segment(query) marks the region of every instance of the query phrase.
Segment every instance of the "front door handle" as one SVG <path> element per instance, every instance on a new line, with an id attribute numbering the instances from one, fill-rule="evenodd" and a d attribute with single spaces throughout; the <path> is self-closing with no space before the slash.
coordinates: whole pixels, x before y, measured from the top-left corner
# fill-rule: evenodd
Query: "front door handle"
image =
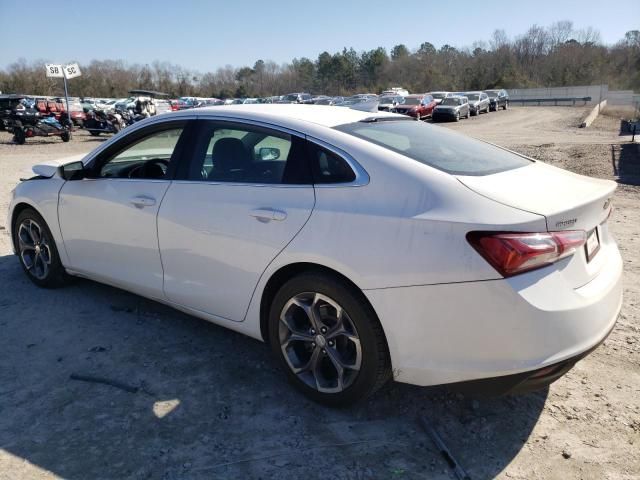
<path id="1" fill-rule="evenodd" d="M 250 211 L 249 215 L 264 223 L 270 222 L 271 220 L 282 221 L 287 218 L 287 213 L 281 210 L 270 208 L 258 208 Z"/>
<path id="2" fill-rule="evenodd" d="M 150 206 L 154 206 L 156 204 L 156 200 L 154 198 L 145 196 L 136 196 L 130 199 L 130 203 L 134 205 L 137 208 L 142 208 Z"/>

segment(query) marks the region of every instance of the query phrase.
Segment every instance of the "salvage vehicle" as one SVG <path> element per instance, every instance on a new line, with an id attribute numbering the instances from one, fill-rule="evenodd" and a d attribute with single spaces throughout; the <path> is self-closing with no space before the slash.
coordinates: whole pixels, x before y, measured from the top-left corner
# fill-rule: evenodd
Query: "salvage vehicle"
<path id="1" fill-rule="evenodd" d="M 59 122 L 53 114 L 44 117 L 35 109 L 21 109 L 18 107 L 8 116 L 7 131 L 13 134 L 13 141 L 20 145 L 25 144 L 27 138 L 57 136 L 64 142 L 71 141 L 71 133 L 68 125 Z"/>
<path id="2" fill-rule="evenodd" d="M 437 104 L 431 95 L 413 94 L 405 97 L 402 103 L 394 107 L 393 111 L 397 113 L 406 115 L 421 120 L 425 118 L 430 118 Z"/>
<path id="3" fill-rule="evenodd" d="M 13 114 L 16 109 L 23 110 L 23 111 L 27 109 L 26 102 L 26 96 L 15 94 L 2 94 L 0 97 L 0 130 L 5 130 L 8 125 L 10 116 Z"/>
<path id="4" fill-rule="evenodd" d="M 290 382 L 311 398 L 328 405 L 346 405 L 369 396 L 390 379 L 417 385 L 461 384 L 486 393 L 520 392 L 543 387 L 557 379 L 605 339 L 616 322 L 622 299 L 622 260 L 608 225 L 615 182 L 577 175 L 440 127 L 395 114 L 313 105 L 245 105 L 209 107 L 155 116 L 133 125 L 84 156 L 34 165 L 35 177 L 21 182 L 11 193 L 7 224 L 15 253 L 27 277 L 39 287 L 59 287 L 71 276 L 85 277 L 130 291 L 268 343 Z"/>
<path id="5" fill-rule="evenodd" d="M 488 114 L 490 110 L 490 102 L 489 98 L 487 94 L 483 92 L 465 92 L 460 95 L 467 97 L 472 117 L 478 115 L 483 112 Z"/>
<path id="6" fill-rule="evenodd" d="M 490 104 L 490 111 L 496 111 L 500 108 L 503 108 L 503 110 L 507 110 L 509 105 L 509 97 L 507 91 L 503 89 L 498 90 L 485 90 L 484 92 L 489 96 Z"/>
<path id="7" fill-rule="evenodd" d="M 277 103 L 281 103 L 283 104 L 290 103 L 294 103 L 301 104 L 308 100 L 310 100 L 314 97 L 308 93 L 291 93 L 283 96 Z"/>
<path id="8" fill-rule="evenodd" d="M 448 97 L 450 94 L 450 92 L 442 91 L 436 91 L 432 92 L 428 92 L 434 99 L 436 103 L 436 104 L 440 104 L 444 98 Z"/>
<path id="9" fill-rule="evenodd" d="M 82 128 L 86 119 L 86 114 L 78 98 L 69 98 L 69 117 L 73 124 L 74 125 Z M 62 112 L 66 112 L 66 99 L 63 97 L 59 97 L 54 100 L 62 107 Z"/>
<path id="10" fill-rule="evenodd" d="M 378 100 L 378 111 L 394 111 L 396 107 L 404 102 L 404 97 L 399 95 L 381 95 Z"/>
<path id="11" fill-rule="evenodd" d="M 469 118 L 470 114 L 470 106 L 467 97 L 458 95 L 452 95 L 443 99 L 441 103 L 435 107 L 432 116 L 432 121 L 437 122 L 443 120 L 452 120 L 459 121 L 461 117 Z"/>
<path id="12" fill-rule="evenodd" d="M 116 110 L 112 112 L 107 112 L 97 109 L 87 113 L 84 125 L 85 129 L 93 136 L 98 136 L 103 133 L 117 133 L 129 124 L 128 115 L 126 120 L 120 110 Z"/>

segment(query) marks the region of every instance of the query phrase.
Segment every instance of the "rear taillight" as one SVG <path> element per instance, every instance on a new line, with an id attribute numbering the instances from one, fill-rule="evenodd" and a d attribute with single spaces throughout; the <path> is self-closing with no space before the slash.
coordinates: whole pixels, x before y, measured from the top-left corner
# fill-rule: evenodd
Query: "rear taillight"
<path id="1" fill-rule="evenodd" d="M 467 238 L 471 245 L 503 276 L 507 277 L 542 267 L 553 263 L 560 259 L 572 254 L 586 242 L 586 232 L 576 230 L 572 231 L 548 232 L 542 233 L 510 233 L 488 232 L 471 232 L 467 234 Z"/>

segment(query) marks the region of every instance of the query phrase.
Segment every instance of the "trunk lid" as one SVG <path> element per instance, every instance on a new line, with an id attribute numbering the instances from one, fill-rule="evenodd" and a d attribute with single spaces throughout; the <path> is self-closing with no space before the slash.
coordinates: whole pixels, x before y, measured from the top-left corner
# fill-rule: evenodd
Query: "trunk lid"
<path id="1" fill-rule="evenodd" d="M 481 176 L 458 176 L 459 181 L 475 192 L 506 205 L 545 216 L 548 231 L 573 230 L 590 230 L 604 221 L 609 214 L 611 199 L 617 184 L 612 181 L 583 176 L 539 162 L 534 162 L 526 166 L 491 175 Z"/>
<path id="2" fill-rule="evenodd" d="M 612 181 L 583 176 L 539 162 L 534 162 L 529 165 L 495 174 L 482 176 L 457 176 L 458 180 L 466 186 L 477 193 L 498 202 L 526 211 L 542 215 L 546 218 L 547 231 L 584 230 L 590 238 L 588 254 L 587 247 L 580 248 L 571 257 L 556 264 L 569 284 L 574 288 L 579 288 L 594 279 L 606 264 L 607 258 L 617 247 L 609 234 L 606 222 L 611 210 L 611 200 L 617 184 Z"/>

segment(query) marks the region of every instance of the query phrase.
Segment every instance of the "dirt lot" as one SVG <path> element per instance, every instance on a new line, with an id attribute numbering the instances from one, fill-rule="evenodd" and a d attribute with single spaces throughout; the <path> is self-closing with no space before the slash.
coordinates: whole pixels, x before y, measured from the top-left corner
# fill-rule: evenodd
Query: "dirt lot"
<path id="1" fill-rule="evenodd" d="M 345 410 L 332 410 L 310 403 L 287 385 L 263 344 L 125 292 L 84 280 L 59 291 L 39 290 L 26 279 L 10 250 L 7 230 L 0 230 L 0 479 L 103 479 L 318 478 L 355 479 L 443 479 L 455 477 L 417 421 L 418 416 L 427 416 L 471 478 L 548 479 L 639 479 L 640 473 L 640 190 L 631 174 L 640 162 L 636 146 L 623 145 L 616 118 L 602 116 L 588 129 L 578 129 L 584 109 L 530 107 L 489 114 L 446 126 L 578 172 L 620 181 L 611 223 L 625 260 L 625 300 L 620 320 L 607 342 L 547 390 L 524 396 L 495 399 L 471 398 L 439 389 L 390 384 L 367 403 Z M 0 211 L 5 213 L 10 190 L 36 161 L 91 150 L 98 140 L 79 133 L 69 145 L 56 140 L 30 139 L 25 146 L 9 145 L 10 136 L 0 131 Z M 71 373 L 100 375 L 141 387 L 136 394 L 109 386 L 70 380 Z"/>

